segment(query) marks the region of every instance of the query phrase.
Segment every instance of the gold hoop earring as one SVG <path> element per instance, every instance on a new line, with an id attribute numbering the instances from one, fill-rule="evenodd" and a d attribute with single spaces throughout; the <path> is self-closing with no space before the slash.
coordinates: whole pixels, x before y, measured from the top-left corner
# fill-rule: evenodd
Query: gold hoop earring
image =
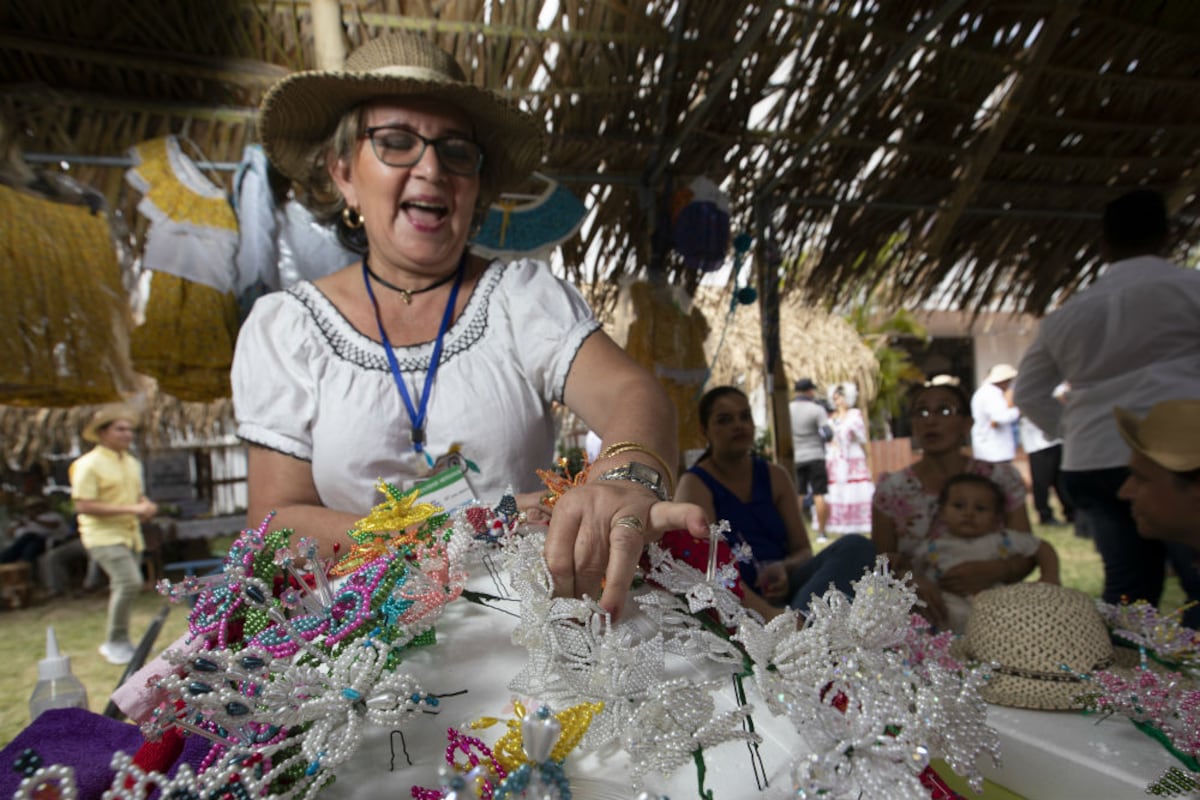
<path id="1" fill-rule="evenodd" d="M 345 207 L 341 213 L 342 220 L 346 227 L 352 230 L 356 230 L 362 228 L 364 223 L 364 219 L 360 212 L 350 207 Z"/>

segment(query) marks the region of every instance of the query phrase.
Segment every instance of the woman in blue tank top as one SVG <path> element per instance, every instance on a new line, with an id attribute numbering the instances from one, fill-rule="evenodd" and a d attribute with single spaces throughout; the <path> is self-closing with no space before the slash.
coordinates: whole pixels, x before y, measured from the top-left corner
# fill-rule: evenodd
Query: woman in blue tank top
<path id="1" fill-rule="evenodd" d="M 730 544 L 735 547 L 745 542 L 750 548 L 754 559 L 738 564 L 745 591 L 744 605 L 770 619 L 788 606 L 805 614 L 812 595 L 821 596 L 831 585 L 849 595 L 852 583 L 874 564 L 875 548 L 865 536 L 842 536 L 814 556 L 800 511 L 799 498 L 788 471 L 753 454 L 755 427 L 746 395 L 736 387 L 724 386 L 710 390 L 700 399 L 699 419 L 709 446 L 693 466 L 681 477 L 674 500 L 698 504 L 712 519 L 730 522 Z"/>

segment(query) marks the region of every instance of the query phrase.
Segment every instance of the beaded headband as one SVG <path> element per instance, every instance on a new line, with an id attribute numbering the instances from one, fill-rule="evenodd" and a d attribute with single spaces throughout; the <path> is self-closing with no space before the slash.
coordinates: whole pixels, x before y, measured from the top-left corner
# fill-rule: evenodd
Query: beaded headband
<path id="1" fill-rule="evenodd" d="M 750 675 L 769 713 L 785 716 L 798 734 L 791 774 L 804 795 L 927 797 L 928 760 L 940 756 L 975 785 L 983 784 L 974 764 L 979 753 L 999 754 L 996 733 L 987 727 L 978 690 L 989 669 L 964 670 L 948 656 L 948 637 L 932 637 L 911 610 L 917 598 L 911 586 L 889 574 L 885 559 L 855 584 L 854 601 L 833 590 L 813 602 L 802 629 L 792 613 L 762 624 L 742 609 L 722 570 L 702 572 L 650 544 L 644 576 L 623 619 L 615 621 L 592 599 L 557 598 L 544 556 L 545 529 L 525 525 L 509 495 L 497 507 L 472 506 L 451 516 L 384 485 L 386 501 L 354 529 L 350 551 L 331 563 L 319 557 L 313 542 L 262 525 L 243 534 L 230 550 L 220 582 L 189 581 L 163 588 L 176 599 L 197 598 L 190 625 L 195 647 L 166 655 L 173 670 L 154 682 L 165 698 L 143 729 L 148 739 L 166 743 L 186 732 L 212 741 L 209 756 L 198 770 L 183 768 L 173 777 L 145 768 L 129 755 L 117 752 L 112 763 L 117 775 L 106 797 L 134 800 L 157 788 L 161 796 L 311 798 L 331 779 L 331 769 L 349 760 L 370 725 L 401 726 L 415 715 L 439 713 L 454 699 L 425 690 L 423 677 L 400 667 L 405 650 L 433 642 L 429 634 L 444 607 L 463 593 L 468 555 L 499 550 L 521 613 L 512 641 L 528 650 L 528 661 L 508 685 L 515 692 L 540 699 L 507 725 L 508 735 L 492 745 L 455 731 L 440 787 L 415 789 L 424 798 L 466 798 L 471 785 L 488 785 L 491 798 L 570 797 L 562 764 L 574 748 L 593 752 L 614 746 L 630 757 L 632 794 L 650 777 L 696 763 L 700 794 L 704 794 L 703 755 L 724 742 L 757 742 L 739 676 L 736 708 L 719 711 L 715 699 L 733 676 Z M 32 765 L 17 797 L 30 798 L 71 781 L 70 769 Z M 701 680 L 688 665 L 715 664 Z"/>

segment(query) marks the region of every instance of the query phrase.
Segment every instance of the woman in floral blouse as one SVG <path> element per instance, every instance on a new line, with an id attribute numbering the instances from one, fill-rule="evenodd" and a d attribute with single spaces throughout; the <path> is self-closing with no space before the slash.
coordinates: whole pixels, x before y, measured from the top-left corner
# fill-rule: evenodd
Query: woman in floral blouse
<path id="1" fill-rule="evenodd" d="M 1006 495 L 1005 527 L 1020 531 L 1032 531 L 1025 504 L 1025 490 L 1022 478 L 1011 464 L 982 462 L 972 458 L 963 450 L 972 425 L 969 399 L 959 387 L 950 384 L 926 385 L 918 388 L 910 403 L 914 448 L 921 450 L 921 457 L 907 468 L 884 476 L 876 488 L 872 512 L 872 537 L 878 553 L 887 554 L 896 573 L 912 570 L 917 557 L 940 535 L 942 526 L 937 517 L 937 498 L 947 478 L 967 471 L 989 478 L 1001 486 Z M 948 570 L 937 582 L 925 575 L 914 575 L 918 593 L 926 603 L 924 612 L 936 626 L 945 626 L 947 619 L 942 590 L 968 596 L 997 583 L 1019 581 L 1034 569 L 1034 560 L 1024 555 L 965 563 Z"/>

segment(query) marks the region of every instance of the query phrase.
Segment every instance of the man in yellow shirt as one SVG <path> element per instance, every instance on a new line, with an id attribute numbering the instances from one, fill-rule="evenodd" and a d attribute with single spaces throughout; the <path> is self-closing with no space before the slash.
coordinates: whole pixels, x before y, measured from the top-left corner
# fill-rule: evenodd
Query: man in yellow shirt
<path id="1" fill-rule="evenodd" d="M 128 664 L 135 652 L 129 637 L 129 623 L 133 603 L 141 589 L 143 580 L 140 568 L 140 554 L 144 546 L 139 522 L 150 520 L 157 512 L 157 505 L 143 495 L 142 464 L 128 452 L 136 429 L 137 413 L 125 406 L 108 406 L 97 411 L 82 433 L 83 438 L 97 445 L 70 465 L 69 476 L 81 539 L 90 556 L 109 575 L 110 589 L 106 637 L 98 650 L 110 664 Z"/>

